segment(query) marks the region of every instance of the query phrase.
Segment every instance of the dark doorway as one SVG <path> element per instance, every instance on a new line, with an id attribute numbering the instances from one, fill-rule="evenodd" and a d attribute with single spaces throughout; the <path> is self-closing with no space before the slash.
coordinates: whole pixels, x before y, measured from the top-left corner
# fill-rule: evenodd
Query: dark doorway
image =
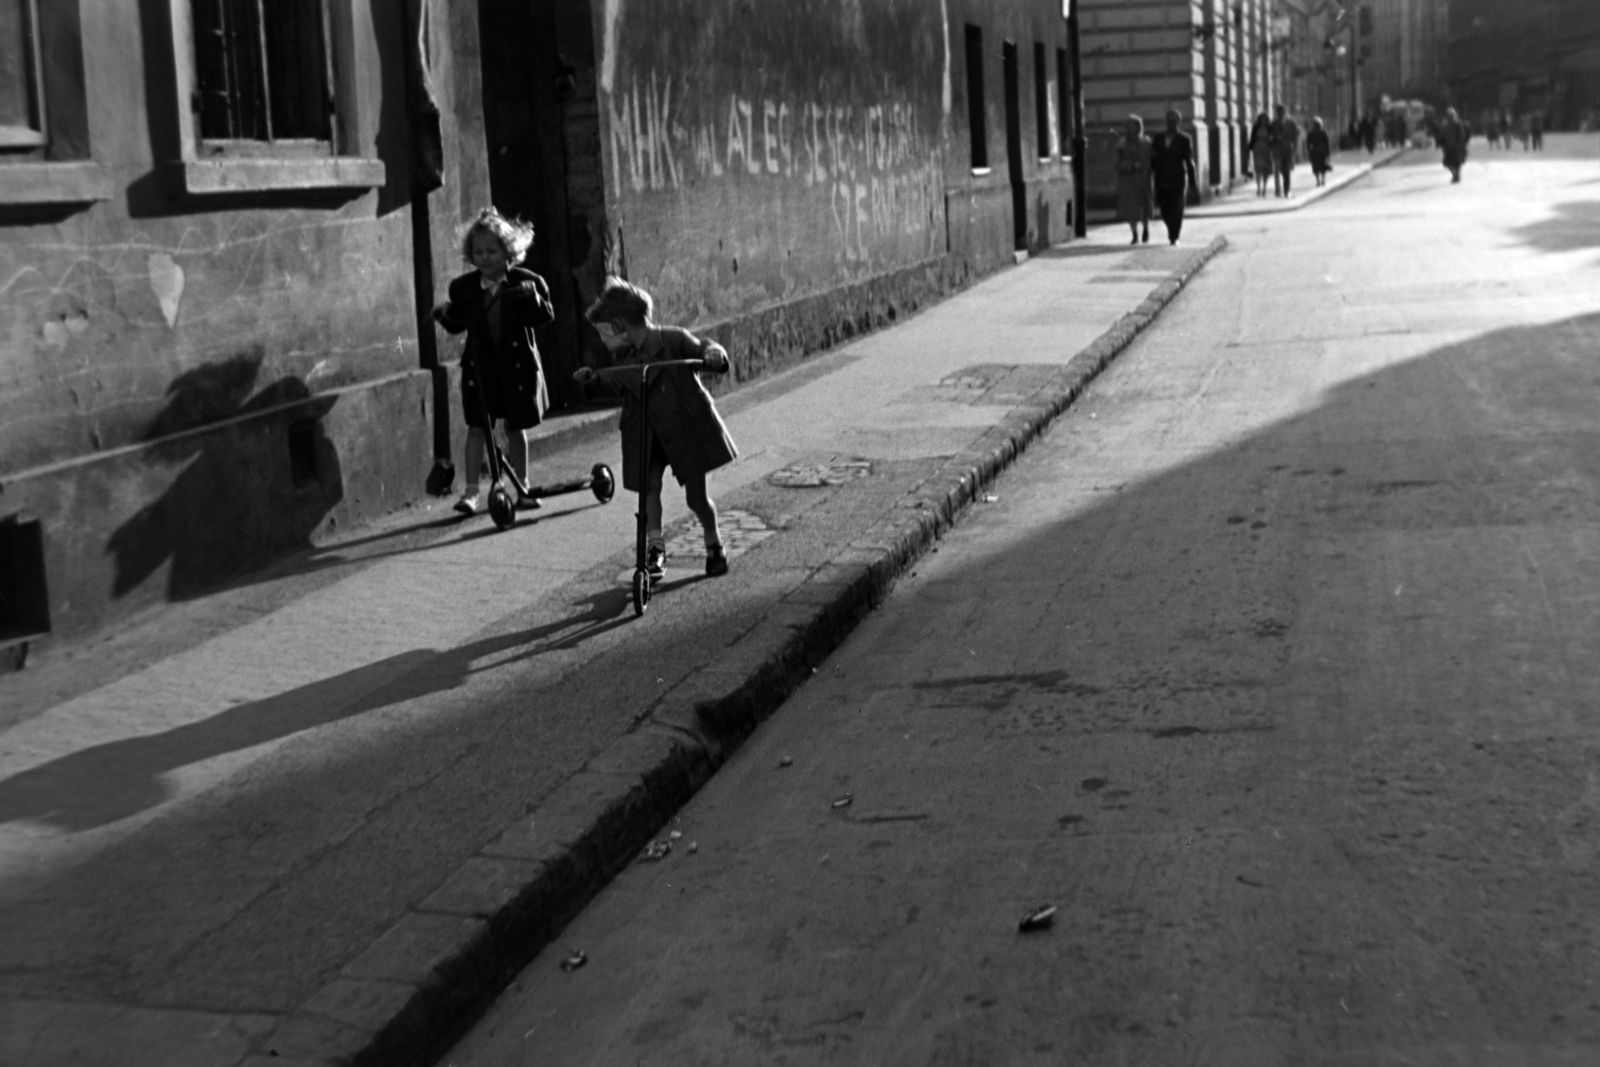
<path id="1" fill-rule="evenodd" d="M 1007 40 L 1003 45 L 1003 59 L 1007 153 L 1007 163 L 1013 206 L 1014 249 L 1021 250 L 1027 249 L 1027 193 L 1024 177 L 1020 109 L 1019 62 L 1017 44 Z"/>
<path id="2" fill-rule="evenodd" d="M 540 330 L 538 339 L 552 404 L 557 408 L 583 403 L 583 397 L 571 374 L 581 363 L 578 323 L 580 316 L 576 286 L 569 265 L 567 170 L 561 91 L 564 68 L 557 50 L 556 5 L 515 0 L 479 0 L 483 110 L 491 192 L 494 204 L 503 214 L 519 216 L 535 225 L 536 240 L 523 265 L 541 275 L 550 284 L 556 321 Z"/>

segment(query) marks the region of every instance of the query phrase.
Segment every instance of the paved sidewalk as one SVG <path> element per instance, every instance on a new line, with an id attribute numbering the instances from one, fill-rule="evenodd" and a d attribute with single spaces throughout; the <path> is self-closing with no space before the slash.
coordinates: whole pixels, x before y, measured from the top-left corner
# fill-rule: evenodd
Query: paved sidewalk
<path id="1" fill-rule="evenodd" d="M 711 486 L 725 517 L 733 574 L 709 581 L 680 494 L 667 494 L 673 561 L 647 617 L 634 621 L 628 601 L 633 501 L 564 497 L 499 534 L 484 516 L 458 524 L 441 503 L 317 550 L 216 595 L 163 609 L 111 638 L 0 682 L 0 1063 L 61 1064 L 417 1063 L 540 948 L 839 639 L 971 499 L 1222 246 L 1123 248 L 1114 228 L 1001 273 L 903 323 L 732 394 L 721 403 L 743 454 Z M 620 459 L 614 434 L 544 457 L 541 474 L 554 478 Z"/>
<path id="2" fill-rule="evenodd" d="M 1374 169 L 1385 165 L 1406 152 L 1407 148 L 1385 148 L 1371 154 L 1357 151 L 1347 151 L 1335 154 L 1331 159 L 1332 168 L 1323 186 L 1317 186 L 1308 163 L 1301 162 L 1291 174 L 1292 195 L 1286 198 L 1273 196 L 1257 197 L 1253 179 L 1246 179 L 1233 190 L 1200 207 L 1193 208 L 1186 212 L 1187 217 L 1198 219 L 1281 213 L 1298 210 L 1325 197 L 1363 177 Z"/>

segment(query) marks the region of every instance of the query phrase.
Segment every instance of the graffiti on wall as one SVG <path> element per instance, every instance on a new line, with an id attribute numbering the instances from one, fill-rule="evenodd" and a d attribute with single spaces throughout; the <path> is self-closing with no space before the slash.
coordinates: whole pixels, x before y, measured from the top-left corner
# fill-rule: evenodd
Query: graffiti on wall
<path id="1" fill-rule="evenodd" d="M 727 94 L 719 115 L 686 120 L 677 114 L 673 81 L 652 71 L 609 94 L 607 161 L 614 197 L 731 181 L 788 182 L 814 196 L 825 196 L 841 258 L 865 264 L 883 242 L 912 238 L 922 255 L 937 251 L 935 220 L 940 216 L 941 161 L 919 132 L 917 107 L 911 102 L 889 99 L 864 105 Z"/>

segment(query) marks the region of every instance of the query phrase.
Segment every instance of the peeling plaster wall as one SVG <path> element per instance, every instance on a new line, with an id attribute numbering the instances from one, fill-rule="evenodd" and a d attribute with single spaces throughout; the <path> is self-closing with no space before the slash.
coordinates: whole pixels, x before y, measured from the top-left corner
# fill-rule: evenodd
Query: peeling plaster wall
<path id="1" fill-rule="evenodd" d="M 340 62 L 341 113 L 354 122 L 355 135 L 340 152 L 384 161 L 386 185 L 359 192 L 278 192 L 180 198 L 166 168 L 179 155 L 167 0 L 114 4 L 81 0 L 90 150 L 112 180 L 112 200 L 41 216 L 0 208 L 0 519 L 20 511 L 43 522 L 55 632 L 82 631 L 153 599 L 187 594 L 309 543 L 329 529 L 392 509 L 420 495 L 432 451 L 427 409 L 432 401 L 418 334 L 413 269 L 410 139 L 404 71 L 404 4 L 356 0 L 341 6 L 351 50 Z M 434 80 L 444 114 L 445 187 L 428 198 L 436 278 L 460 271 L 452 226 L 488 196 L 476 88 L 476 22 L 471 5 L 433 1 Z M 289 425 L 314 421 L 318 486 L 290 485 Z M 213 548 L 181 559 L 197 538 Z"/>
<path id="2" fill-rule="evenodd" d="M 946 57 L 939 7 L 914 0 L 698 0 L 605 0 L 597 5 L 601 141 L 607 184 L 609 235 L 615 265 L 655 294 L 664 320 L 697 323 L 728 318 L 943 254 L 941 71 Z"/>

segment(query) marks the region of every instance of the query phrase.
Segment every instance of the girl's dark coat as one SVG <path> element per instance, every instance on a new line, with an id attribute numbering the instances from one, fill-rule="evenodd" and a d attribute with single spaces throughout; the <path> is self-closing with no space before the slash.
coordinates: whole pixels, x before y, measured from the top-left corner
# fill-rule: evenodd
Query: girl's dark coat
<path id="1" fill-rule="evenodd" d="M 461 361 L 464 417 L 469 426 L 484 428 L 488 425 L 479 400 L 479 372 L 490 415 L 516 429 L 526 429 L 539 424 L 548 406 L 548 394 L 534 331 L 555 319 L 548 287 L 540 276 L 524 268 L 510 268 L 500 289 L 488 300 L 482 287 L 482 273 L 474 270 L 451 281 L 448 291 L 448 304 L 437 319 L 450 334 L 467 331 L 468 337 Z M 489 315 L 497 304 L 500 317 L 499 344 L 493 343 Z"/>
<path id="2" fill-rule="evenodd" d="M 677 481 L 682 485 L 732 461 L 739 453 L 698 373 L 685 368 L 665 368 L 651 374 L 648 411 L 649 424 Z M 659 327 L 645 346 L 618 355 L 617 366 L 668 360 L 705 358 L 713 349 L 727 358 L 721 347 L 676 327 Z M 637 492 L 642 482 L 638 468 L 640 413 L 638 378 L 624 374 L 620 379 L 625 388 L 620 425 L 622 440 L 624 489 Z"/>

